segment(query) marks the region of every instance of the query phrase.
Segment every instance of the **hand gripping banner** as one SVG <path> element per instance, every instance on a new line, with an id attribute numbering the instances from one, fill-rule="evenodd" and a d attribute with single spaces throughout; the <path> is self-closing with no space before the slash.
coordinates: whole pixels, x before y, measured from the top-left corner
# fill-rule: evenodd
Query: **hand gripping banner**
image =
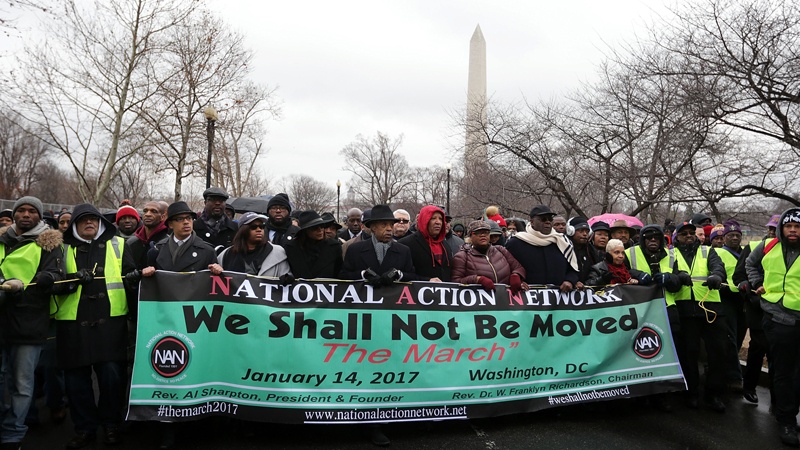
<path id="1" fill-rule="evenodd" d="M 141 282 L 136 347 L 128 414 L 130 420 L 184 421 L 219 415 L 254 421 L 294 423 L 365 423 L 474 418 L 526 412 L 570 404 L 632 397 L 686 389 L 673 343 L 661 288 L 630 285 L 562 294 L 556 289 L 532 289 L 514 296 L 501 284 L 493 291 L 450 283 L 399 283 L 377 289 L 359 282 L 332 280 L 302 281 L 285 286 L 274 280 L 227 272 L 215 277 L 208 272 L 185 274 L 160 271 Z"/>

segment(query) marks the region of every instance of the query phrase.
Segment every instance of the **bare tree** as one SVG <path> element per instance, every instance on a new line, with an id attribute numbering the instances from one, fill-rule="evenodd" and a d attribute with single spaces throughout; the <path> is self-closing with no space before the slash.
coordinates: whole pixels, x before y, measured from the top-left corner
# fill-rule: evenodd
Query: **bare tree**
<path id="1" fill-rule="evenodd" d="M 269 185 L 266 175 L 260 170 L 258 164 L 266 153 L 263 140 L 266 133 L 264 122 L 270 118 L 278 118 L 280 114 L 280 106 L 276 103 L 275 90 L 248 82 L 237 85 L 230 98 L 223 104 L 224 112 L 219 123 L 220 133 L 216 146 L 216 164 L 212 164 L 213 174 L 217 180 L 217 185 L 226 185 L 232 195 L 260 195 L 266 193 Z"/>
<path id="2" fill-rule="evenodd" d="M 144 0 L 96 1 L 91 4 L 67 0 L 58 14 L 52 14 L 46 30 L 47 38 L 40 44 L 28 48 L 18 62 L 19 68 L 12 76 L 12 91 L 24 115 L 43 130 L 42 137 L 65 156 L 78 179 L 81 196 L 86 200 L 97 203 L 103 202 L 110 185 L 123 165 L 138 152 L 142 145 L 121 146 L 121 142 L 144 143 L 148 137 L 133 133 L 137 120 L 137 113 L 145 109 L 154 92 L 158 82 L 162 34 L 183 21 L 195 6 L 195 2 L 180 2 L 176 0 Z"/>
<path id="3" fill-rule="evenodd" d="M 393 140 L 387 135 L 379 131 L 374 138 L 368 138 L 362 135 L 358 135 L 355 141 L 347 145 L 340 153 L 345 159 L 344 169 L 354 174 L 350 184 L 356 197 L 356 201 L 372 205 L 379 204 L 389 204 L 399 197 L 410 183 L 408 176 L 409 168 L 407 161 L 399 150 L 402 143 L 402 135 Z"/>
<path id="4" fill-rule="evenodd" d="M 796 157 L 800 154 L 800 3 L 790 0 L 696 0 L 674 8 L 672 15 L 652 28 L 650 45 L 664 49 L 672 56 L 668 64 L 660 64 L 647 57 L 643 58 L 651 72 L 682 80 L 691 79 L 696 86 L 696 100 L 704 109 L 704 114 L 721 124 L 749 135 L 754 140 L 762 140 L 749 149 L 767 148 L 775 152 L 774 147 L 765 143 L 776 142 L 791 150 L 795 158 L 783 158 L 778 166 L 759 167 L 765 153 L 750 154 L 752 169 L 788 169 L 795 173 L 800 167 Z M 782 174 L 772 172 L 760 181 L 751 177 L 719 191 L 719 196 L 742 195 L 755 195 L 779 198 L 800 206 L 800 198 L 784 195 L 788 188 L 781 180 Z"/>
<path id="5" fill-rule="evenodd" d="M 307 175 L 292 175 L 282 183 L 283 190 L 288 193 L 298 210 L 312 210 L 321 213 L 328 211 L 335 208 L 336 198 L 336 190 Z"/>
<path id="6" fill-rule="evenodd" d="M 0 171 L 3 175 L 0 179 L 0 198 L 12 199 L 28 194 L 41 179 L 37 168 L 44 160 L 50 148 L 23 126 L 24 121 L 16 115 L 0 116 Z"/>
<path id="7" fill-rule="evenodd" d="M 245 48 L 243 35 L 231 30 L 223 20 L 206 10 L 196 10 L 180 24 L 170 29 L 165 40 L 164 57 L 166 78 L 159 84 L 152 107 L 142 110 L 141 115 L 156 132 L 149 143 L 163 159 L 174 176 L 174 200 L 182 198 L 182 186 L 185 179 L 204 174 L 206 167 L 206 123 L 202 112 L 206 106 L 212 105 L 218 110 L 217 133 L 215 144 L 214 184 L 228 188 L 233 195 L 242 195 L 249 187 L 250 179 L 254 178 L 253 167 L 263 152 L 263 121 L 268 117 L 278 117 L 279 108 L 274 99 L 274 90 L 257 85 L 247 80 L 252 52 Z"/>

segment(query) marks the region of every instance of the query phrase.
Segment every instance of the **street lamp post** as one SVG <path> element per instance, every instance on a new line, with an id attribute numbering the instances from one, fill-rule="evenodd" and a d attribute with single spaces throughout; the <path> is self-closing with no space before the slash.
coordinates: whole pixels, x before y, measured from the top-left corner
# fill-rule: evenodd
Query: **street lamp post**
<path id="1" fill-rule="evenodd" d="M 336 216 L 337 224 L 340 220 L 340 192 L 341 184 L 340 180 L 337 180 L 336 187 L 337 185 L 337 212 Z"/>
<path id="2" fill-rule="evenodd" d="M 206 129 L 207 133 L 208 148 L 207 157 L 206 184 L 206 189 L 210 188 L 211 180 L 211 174 L 212 154 L 214 149 L 214 145 L 215 123 L 218 119 L 217 112 L 212 106 L 208 106 L 203 110 L 207 121 L 207 125 Z"/>
<path id="3" fill-rule="evenodd" d="M 451 214 L 450 207 L 450 183 L 451 179 L 450 176 L 451 170 L 451 166 L 449 163 L 446 167 L 447 178 L 446 181 L 446 214 Z"/>

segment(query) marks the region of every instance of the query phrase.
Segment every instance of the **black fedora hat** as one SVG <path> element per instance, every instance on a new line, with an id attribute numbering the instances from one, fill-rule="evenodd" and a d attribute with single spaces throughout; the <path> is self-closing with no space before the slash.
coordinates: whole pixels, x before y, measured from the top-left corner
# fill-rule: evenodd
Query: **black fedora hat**
<path id="1" fill-rule="evenodd" d="M 380 204 L 382 205 L 375 205 L 370 212 L 370 216 L 363 221 L 365 225 L 369 226 L 370 223 L 380 221 L 391 221 L 395 223 L 399 221 L 400 219 L 395 218 L 391 209 L 388 205 Z"/>
<path id="2" fill-rule="evenodd" d="M 183 201 L 179 201 L 173 203 L 169 205 L 167 215 L 167 221 L 171 221 L 174 216 L 181 214 L 190 214 L 193 219 L 196 219 L 196 213 Z"/>
<path id="3" fill-rule="evenodd" d="M 332 213 L 326 212 L 327 213 L 323 213 L 321 217 L 326 225 L 329 226 L 333 226 L 337 228 L 337 229 L 341 229 L 342 225 L 337 222 Z"/>
<path id="4" fill-rule="evenodd" d="M 298 214 L 299 227 L 301 231 L 321 225 L 327 224 L 316 211 L 309 210 L 307 211 L 303 211 Z"/>

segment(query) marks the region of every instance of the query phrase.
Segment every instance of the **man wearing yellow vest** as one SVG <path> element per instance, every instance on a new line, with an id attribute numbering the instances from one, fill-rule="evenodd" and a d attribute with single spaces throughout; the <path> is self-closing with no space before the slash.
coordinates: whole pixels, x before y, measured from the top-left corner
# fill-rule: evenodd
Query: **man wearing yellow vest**
<path id="1" fill-rule="evenodd" d="M 85 447 L 95 440 L 98 428 L 103 425 L 105 444 L 117 444 L 120 440 L 119 427 L 122 423 L 122 414 L 126 384 L 127 320 L 128 304 L 123 275 L 135 271 L 133 259 L 126 251 L 123 239 L 117 237 L 114 225 L 102 216 L 93 205 L 82 204 L 75 207 L 68 229 L 64 234 L 64 249 L 65 279 L 76 281 L 66 284 L 66 293 L 57 297 L 57 310 L 55 314 L 57 327 L 57 356 L 59 366 L 64 369 L 66 389 L 76 434 L 65 446 L 72 449 Z M 99 388 L 99 403 L 95 403 L 92 376 L 94 370 Z"/>
<path id="2" fill-rule="evenodd" d="M 723 286 L 720 290 L 720 297 L 725 313 L 725 320 L 728 330 L 729 351 L 726 357 L 726 364 L 725 377 L 728 387 L 735 392 L 742 392 L 743 386 L 742 372 L 739 357 L 739 350 L 742 346 L 747 328 L 744 309 L 745 298 L 744 293 L 739 290 L 734 280 L 735 268 L 743 250 L 740 244 L 742 239 L 741 226 L 736 220 L 728 219 L 722 225 L 721 230 L 716 232 L 722 236 L 723 245 L 715 250 L 724 263 L 727 277 L 727 286 Z"/>
<path id="3" fill-rule="evenodd" d="M 758 244 L 748 257 L 745 264 L 749 283 L 754 292 L 761 296 L 761 307 L 764 313 L 763 326 L 770 349 L 771 367 L 774 396 L 773 411 L 780 426 L 779 437 L 784 444 L 796 447 L 800 445 L 796 431 L 797 423 L 796 418 L 799 408 L 797 387 L 797 376 L 800 348 L 800 263 L 796 261 L 800 255 L 800 208 L 791 208 L 783 213 L 778 222 L 777 239 L 766 240 Z"/>
<path id="4" fill-rule="evenodd" d="M 679 357 L 687 384 L 688 394 L 687 405 L 692 408 L 698 408 L 700 377 L 698 368 L 701 341 L 705 343 L 705 347 L 708 359 L 704 397 L 707 406 L 716 412 L 724 412 L 726 408 L 720 397 L 724 390 L 725 356 L 729 350 L 726 326 L 718 289 L 726 278 L 725 266 L 713 248 L 701 244 L 697 239 L 695 233 L 696 227 L 691 223 L 685 222 L 677 225 L 674 249 L 673 273 L 677 274 L 683 286 L 674 296 L 681 324 L 683 340 L 682 350 L 678 348 Z"/>
<path id="5" fill-rule="evenodd" d="M 665 235 L 663 230 L 658 224 L 648 224 L 641 229 L 639 243 L 625 250 L 627 260 L 626 264 L 629 268 L 642 271 L 651 275 L 654 282 L 663 288 L 666 306 L 671 333 L 675 347 L 682 353 L 681 348 L 683 344 L 680 321 L 675 303 L 675 294 L 683 287 L 678 276 L 672 273 L 672 262 L 674 262 L 674 253 L 667 249 Z M 673 408 L 664 395 L 654 396 L 649 400 L 655 407 L 663 411 L 669 411 Z"/>
<path id="6" fill-rule="evenodd" d="M 6 396 L 0 395 L 2 425 L 0 436 L 4 448 L 19 448 L 28 428 L 24 423 L 33 398 L 34 374 L 43 346 L 47 342 L 50 304 L 50 295 L 54 282 L 63 278 L 59 263 L 62 257 L 61 246 L 61 233 L 48 227 L 42 219 L 42 203 L 36 197 L 21 197 L 13 207 L 14 224 L 0 229 L 0 299 L 0 326 L 3 341 L 2 362 L 10 402 L 6 402 Z"/>

